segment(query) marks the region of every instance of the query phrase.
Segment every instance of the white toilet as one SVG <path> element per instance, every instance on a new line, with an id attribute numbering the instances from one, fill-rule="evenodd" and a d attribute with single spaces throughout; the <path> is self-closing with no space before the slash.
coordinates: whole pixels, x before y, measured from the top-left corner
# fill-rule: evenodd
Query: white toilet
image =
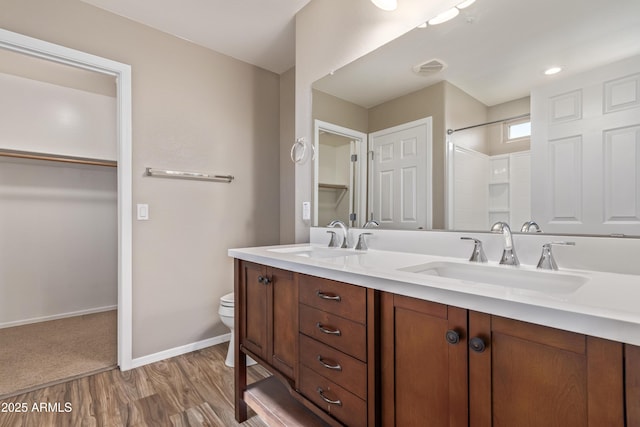
<path id="1" fill-rule="evenodd" d="M 231 330 L 231 338 L 225 363 L 229 367 L 234 367 L 234 292 L 221 296 L 220 300 L 219 313 L 222 323 Z M 247 366 L 256 364 L 255 360 L 247 356 Z"/>

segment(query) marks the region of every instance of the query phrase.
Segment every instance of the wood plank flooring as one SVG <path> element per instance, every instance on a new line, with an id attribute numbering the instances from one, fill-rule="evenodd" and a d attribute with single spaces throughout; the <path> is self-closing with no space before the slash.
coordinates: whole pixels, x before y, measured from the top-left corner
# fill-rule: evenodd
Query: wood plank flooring
<path id="1" fill-rule="evenodd" d="M 228 343 L 218 345 L 148 365 L 125 372 L 116 369 L 23 394 L 0 401 L 0 427 L 114 426 L 189 427 L 196 426 L 229 427 L 233 426 L 266 427 L 256 415 L 241 425 L 235 421 L 233 403 L 233 369 L 226 367 L 224 363 Z M 247 369 L 250 381 L 256 381 L 270 375 L 265 369 L 257 365 Z"/>

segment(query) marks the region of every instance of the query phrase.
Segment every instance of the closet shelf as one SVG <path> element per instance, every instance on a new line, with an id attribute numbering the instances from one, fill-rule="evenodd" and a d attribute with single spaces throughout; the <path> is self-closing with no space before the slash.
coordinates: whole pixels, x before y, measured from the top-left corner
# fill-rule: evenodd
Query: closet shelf
<path id="1" fill-rule="evenodd" d="M 342 201 L 348 190 L 348 186 L 340 184 L 336 184 L 318 183 L 318 189 L 324 191 L 333 191 L 340 192 L 336 194 L 336 201 L 334 205 L 334 210 L 338 207 Z"/>
<path id="2" fill-rule="evenodd" d="M 332 190 L 348 190 L 348 186 L 340 184 L 333 184 L 319 183 L 318 185 L 319 189 Z"/>
<path id="3" fill-rule="evenodd" d="M 51 161 L 98 166 L 117 167 L 117 162 L 115 161 L 80 157 L 45 153 L 24 151 L 4 149 L 0 149 L 0 156 L 7 157 Z"/>

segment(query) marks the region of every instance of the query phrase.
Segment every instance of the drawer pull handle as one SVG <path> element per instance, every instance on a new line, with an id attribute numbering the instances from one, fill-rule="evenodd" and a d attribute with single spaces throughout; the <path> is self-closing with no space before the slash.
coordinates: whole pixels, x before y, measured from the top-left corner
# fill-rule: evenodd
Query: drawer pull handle
<path id="1" fill-rule="evenodd" d="M 335 405 L 342 406 L 342 404 L 341 400 L 332 400 L 328 398 L 324 395 L 324 390 L 318 386 L 317 391 L 320 396 L 326 403 Z"/>
<path id="2" fill-rule="evenodd" d="M 338 295 L 327 294 L 319 290 L 317 290 L 316 293 L 317 296 L 323 299 L 328 300 L 337 301 L 337 302 L 341 301 L 341 297 Z"/>
<path id="3" fill-rule="evenodd" d="M 323 325 L 319 322 L 317 322 L 316 325 L 317 328 L 322 332 L 326 334 L 339 336 L 341 335 L 341 331 L 338 329 L 328 329 Z"/>
<path id="4" fill-rule="evenodd" d="M 324 360 L 321 355 L 318 355 L 317 358 L 318 362 L 324 367 L 328 369 L 340 371 L 342 371 L 342 369 L 341 365 L 337 363 L 334 365 L 327 364 Z"/>

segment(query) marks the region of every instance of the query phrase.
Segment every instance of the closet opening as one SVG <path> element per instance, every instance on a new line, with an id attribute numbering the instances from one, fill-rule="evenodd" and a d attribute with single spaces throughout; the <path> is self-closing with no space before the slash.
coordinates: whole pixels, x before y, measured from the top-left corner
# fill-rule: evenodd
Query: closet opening
<path id="1" fill-rule="evenodd" d="M 0 398 L 6 397 L 120 366 L 122 370 L 131 368 L 131 221 L 123 213 L 131 210 L 130 66 L 8 32 L 0 29 L 0 129 L 0 216 L 0 361 L 4 369 L 0 381 Z"/>

